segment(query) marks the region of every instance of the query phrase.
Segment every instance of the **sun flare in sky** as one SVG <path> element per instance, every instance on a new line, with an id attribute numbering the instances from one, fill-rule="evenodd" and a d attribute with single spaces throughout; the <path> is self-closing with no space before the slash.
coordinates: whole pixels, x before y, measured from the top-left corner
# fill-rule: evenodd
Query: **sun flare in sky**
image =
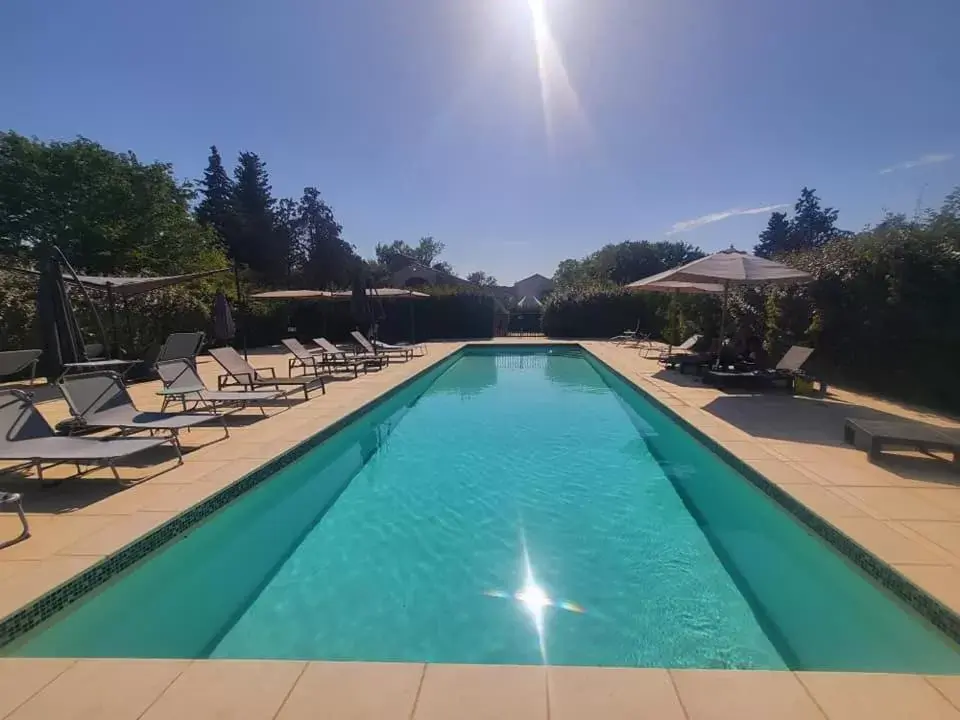
<path id="1" fill-rule="evenodd" d="M 557 124 L 560 119 L 565 117 L 583 124 L 584 118 L 579 99 L 571 83 L 550 26 L 550 20 L 547 10 L 548 0 L 526 0 L 531 19 L 542 107 L 547 138 L 551 145 L 556 141 Z"/>

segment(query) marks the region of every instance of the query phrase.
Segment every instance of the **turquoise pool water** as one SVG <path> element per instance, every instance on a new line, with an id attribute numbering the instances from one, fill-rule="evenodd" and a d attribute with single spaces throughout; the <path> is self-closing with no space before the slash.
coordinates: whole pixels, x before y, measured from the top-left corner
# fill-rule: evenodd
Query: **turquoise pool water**
<path id="1" fill-rule="evenodd" d="M 224 509 L 6 650 L 23 656 L 69 656 L 273 658 L 680 667 L 960 672 L 957 647 L 797 522 L 633 388 L 578 348 L 469 349 L 432 370 Z"/>

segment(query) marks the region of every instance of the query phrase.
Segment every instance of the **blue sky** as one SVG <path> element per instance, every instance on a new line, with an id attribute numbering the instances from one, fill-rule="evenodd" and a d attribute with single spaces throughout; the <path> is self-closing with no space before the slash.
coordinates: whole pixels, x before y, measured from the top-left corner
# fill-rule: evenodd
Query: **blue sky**
<path id="1" fill-rule="evenodd" d="M 113 148 L 171 162 L 181 177 L 199 177 L 214 142 L 231 162 L 239 150 L 257 151 L 267 163 L 277 195 L 297 195 L 305 184 L 318 186 L 362 255 L 369 256 L 376 242 L 432 235 L 447 244 L 446 257 L 461 274 L 481 268 L 508 282 L 537 271 L 550 276 L 561 258 L 581 256 L 608 242 L 676 237 L 713 251 L 730 245 L 750 249 L 768 213 L 746 211 L 794 201 L 802 185 L 814 186 L 850 230 L 880 218 L 884 210 L 912 212 L 918 200 L 935 205 L 960 179 L 960 3 L 955 0 L 318 0 L 171 0 L 149 3 L 126 0 L 32 0 L 0 4 L 0 127 L 47 139 L 85 135 Z"/>

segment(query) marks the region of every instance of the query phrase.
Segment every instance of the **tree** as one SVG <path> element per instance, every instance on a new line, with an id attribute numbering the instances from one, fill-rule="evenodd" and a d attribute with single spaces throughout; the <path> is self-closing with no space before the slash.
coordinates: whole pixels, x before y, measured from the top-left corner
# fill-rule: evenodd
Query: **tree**
<path id="1" fill-rule="evenodd" d="M 274 210 L 275 204 L 265 164 L 256 153 L 241 152 L 234 172 L 233 205 L 237 227 L 227 238 L 229 252 L 236 261 L 247 266 L 270 281 L 277 282 L 285 276 L 286 261 L 290 254 L 288 247 L 282 247 L 283 237 L 275 231 L 276 225 Z"/>
<path id="2" fill-rule="evenodd" d="M 378 244 L 375 249 L 377 262 L 387 267 L 391 273 L 399 270 L 414 262 L 443 272 L 453 274 L 453 269 L 447 262 L 439 261 L 439 257 L 445 248 L 445 244 L 436 240 L 431 236 L 421 238 L 416 246 L 412 246 L 400 239 L 389 244 Z"/>
<path id="3" fill-rule="evenodd" d="M 290 288 L 292 276 L 297 273 L 302 271 L 306 263 L 305 248 L 301 236 L 301 225 L 297 203 L 289 198 L 284 198 L 278 201 L 274 214 L 275 218 L 275 225 L 274 232 L 276 233 L 278 246 L 286 249 L 286 256 L 284 264 L 285 283 Z"/>
<path id="4" fill-rule="evenodd" d="M 498 285 L 496 278 L 482 271 L 476 271 L 467 275 L 465 279 L 469 282 L 481 287 L 494 287 Z"/>
<path id="5" fill-rule="evenodd" d="M 349 285 L 361 262 L 353 247 L 341 237 L 342 227 L 336 220 L 332 210 L 322 199 L 318 190 L 313 187 L 305 187 L 297 208 L 300 236 L 305 261 L 304 274 L 310 285 L 314 287 L 345 287 Z"/>
<path id="6" fill-rule="evenodd" d="M 142 164 L 133 153 L 115 153 L 88 139 L 46 143 L 10 132 L 0 134 L 0 251 L 27 262 L 39 260 L 53 243 L 57 245 L 77 268 L 95 274 L 152 273 L 169 274 L 222 267 L 226 262 L 214 233 L 198 224 L 189 210 L 195 196 L 192 186 L 175 180 L 171 166 L 163 163 Z"/>
<path id="7" fill-rule="evenodd" d="M 754 248 L 754 254 L 768 258 L 784 250 L 789 246 L 791 227 L 785 212 L 773 212 L 770 217 L 767 226 L 759 235 L 759 242 Z"/>
<path id="8" fill-rule="evenodd" d="M 699 249 L 681 241 L 635 242 L 630 241 L 617 244 L 609 244 L 580 260 L 567 259 L 561 262 L 553 279 L 559 286 L 570 286 L 594 283 L 607 283 L 626 284 L 692 261 L 704 255 Z"/>
<path id="9" fill-rule="evenodd" d="M 788 221 L 784 213 L 777 212 L 772 215 L 765 230 L 761 233 L 758 244 L 754 249 L 755 254 L 765 257 L 822 247 L 833 240 L 851 234 L 837 228 L 838 211 L 833 208 L 822 208 L 814 189 L 804 187 L 794 207 L 794 217 Z"/>
<path id="10" fill-rule="evenodd" d="M 236 229 L 235 215 L 233 206 L 234 186 L 224 167 L 217 146 L 210 146 L 210 154 L 208 158 L 208 165 L 199 184 L 202 198 L 195 211 L 196 217 L 201 224 L 214 230 L 225 244 L 229 243 L 228 239 Z"/>

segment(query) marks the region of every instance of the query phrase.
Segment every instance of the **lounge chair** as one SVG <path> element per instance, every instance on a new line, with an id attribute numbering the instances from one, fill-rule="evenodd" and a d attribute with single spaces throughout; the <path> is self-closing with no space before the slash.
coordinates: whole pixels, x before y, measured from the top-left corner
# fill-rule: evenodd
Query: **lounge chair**
<path id="1" fill-rule="evenodd" d="M 335 346 L 328 340 L 324 338 L 314 338 L 313 342 L 317 345 L 322 355 L 324 364 L 332 370 L 339 368 L 353 369 L 356 377 L 359 367 L 363 367 L 365 373 L 370 366 L 376 366 L 379 370 L 390 361 L 386 355 L 374 354 L 352 354 Z"/>
<path id="2" fill-rule="evenodd" d="M 208 389 L 198 374 L 192 362 L 186 358 L 157 363 L 157 370 L 164 385 L 162 411 L 166 409 L 167 403 L 180 398 L 185 412 L 187 402 L 192 401 L 199 405 L 204 404 L 215 410 L 217 404 L 234 404 L 244 407 L 248 404 L 258 405 L 265 416 L 264 403 L 282 397 L 281 391 L 213 391 Z"/>
<path id="3" fill-rule="evenodd" d="M 39 477 L 43 482 L 43 463 L 58 464 L 68 462 L 77 465 L 79 474 L 80 465 L 108 466 L 119 481 L 119 475 L 114 465 L 115 460 L 166 444 L 173 444 L 181 463 L 180 448 L 173 437 L 157 438 L 110 438 L 68 437 L 56 435 L 41 413 L 37 410 L 29 395 L 18 390 L 0 391 L 0 459 L 26 461 L 35 466 Z"/>
<path id="4" fill-rule="evenodd" d="M 116 428 L 124 433 L 143 431 L 168 431 L 179 446 L 179 431 L 213 420 L 219 420 L 225 432 L 225 436 L 229 437 L 229 429 L 222 414 L 146 412 L 139 410 L 134 404 L 120 376 L 112 371 L 101 371 L 68 376 L 60 380 L 59 385 L 73 416 L 82 428 Z"/>
<path id="5" fill-rule="evenodd" d="M 288 360 L 288 374 L 292 377 L 293 369 L 298 366 L 303 368 L 305 375 L 308 370 L 312 371 L 313 375 L 319 376 L 323 368 L 323 350 L 310 351 L 306 348 L 295 338 L 287 338 L 280 341 L 284 347 L 292 353 L 293 357 Z"/>
<path id="6" fill-rule="evenodd" d="M 409 350 L 411 353 L 422 356 L 427 354 L 427 348 L 425 344 L 421 343 L 407 343 L 391 344 L 377 340 L 373 344 L 377 350 L 385 350 L 404 351 Z"/>
<path id="7" fill-rule="evenodd" d="M 708 370 L 703 376 L 703 382 L 718 387 L 733 387 L 756 388 L 782 387 L 793 391 L 797 377 L 805 377 L 801 367 L 813 353 L 813 349 L 802 346 L 792 346 L 773 369 L 754 369 L 745 364 L 730 370 Z M 826 389 L 821 382 L 821 392 Z"/>
<path id="8" fill-rule="evenodd" d="M 168 335 L 156 358 L 156 363 L 185 358 L 195 363 L 195 359 L 201 350 L 205 340 L 205 334 L 201 332 L 179 332 Z"/>
<path id="9" fill-rule="evenodd" d="M 693 349 L 699 342 L 702 336 L 699 334 L 694 334 L 689 337 L 680 344 L 672 348 L 670 352 L 665 351 L 661 351 L 657 359 L 658 363 L 669 366 L 676 364 L 677 361 L 689 356 L 693 351 Z"/>
<path id="10" fill-rule="evenodd" d="M 288 388 L 303 390 L 304 395 L 308 400 L 311 387 L 318 383 L 321 390 L 325 394 L 324 381 L 322 377 L 313 377 L 279 378 L 275 376 L 275 371 L 272 367 L 262 368 L 254 368 L 230 346 L 209 349 L 210 354 L 221 366 L 226 372 L 218 376 L 218 390 L 231 386 L 238 385 L 252 390 L 265 387 Z"/>
<path id="11" fill-rule="evenodd" d="M 358 331 L 352 331 L 351 335 L 365 352 L 372 355 L 384 355 L 392 357 L 402 356 L 404 360 L 413 358 L 413 350 L 407 347 L 396 350 L 384 348 L 378 351 L 364 335 Z"/>
<path id="12" fill-rule="evenodd" d="M 0 491 L 0 509 L 5 505 L 13 506 L 20 519 L 22 529 L 20 534 L 12 539 L 4 541 L 0 541 L 0 549 L 10 546 L 30 537 L 29 525 L 22 507 L 21 498 L 21 494 Z"/>
<path id="13" fill-rule="evenodd" d="M 35 349 L 7 351 L 0 352 L 0 377 L 5 377 L 14 375 L 30 367 L 30 379 L 31 385 L 34 381 L 36 376 L 36 369 L 38 361 L 42 351 Z"/>
<path id="14" fill-rule="evenodd" d="M 870 461 L 877 461 L 880 457 L 884 446 L 906 447 L 926 452 L 937 450 L 952 452 L 954 468 L 960 469 L 960 430 L 956 429 L 937 427 L 907 420 L 872 420 L 856 418 L 845 418 L 844 439 L 847 444 L 866 450 Z"/>
<path id="15" fill-rule="evenodd" d="M 639 320 L 635 329 L 631 330 L 627 329 L 609 340 L 617 344 L 622 344 L 628 342 L 634 342 L 638 344 L 650 341 L 650 333 L 641 332 L 640 328 L 641 324 Z"/>

